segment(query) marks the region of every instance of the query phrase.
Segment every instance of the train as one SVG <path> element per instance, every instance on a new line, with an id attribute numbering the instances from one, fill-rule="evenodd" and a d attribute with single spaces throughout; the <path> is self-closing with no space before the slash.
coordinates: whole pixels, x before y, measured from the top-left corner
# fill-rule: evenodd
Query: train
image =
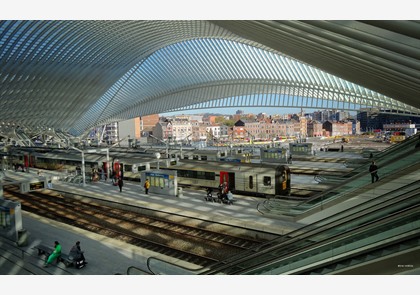
<path id="1" fill-rule="evenodd" d="M 291 191 L 291 173 L 290 168 L 286 165 L 265 165 L 261 164 L 257 165 L 249 163 L 221 162 L 210 161 L 206 162 L 202 162 L 187 160 L 183 160 L 174 165 L 165 169 L 170 170 L 176 170 L 178 183 L 183 186 L 217 189 L 222 184 L 226 185 L 229 192 L 245 195 L 250 195 L 260 197 L 269 197 L 277 195 L 290 195 Z"/>
<path id="2" fill-rule="evenodd" d="M 177 170 L 177 181 L 179 186 L 203 189 L 217 189 L 222 184 L 227 185 L 228 190 L 235 193 L 260 197 L 268 197 L 278 195 L 290 195 L 291 187 L 291 169 L 286 165 L 242 163 L 222 161 L 207 161 L 204 156 L 199 160 L 157 157 L 155 153 L 125 152 L 109 152 L 108 162 L 104 153 L 85 153 L 84 158 L 86 175 L 88 180 L 95 181 L 107 174 L 108 170 L 111 177 L 122 175 L 125 180 L 141 182 L 141 171 L 156 169 Z M 19 163 L 23 166 L 33 168 L 65 171 L 71 173 L 80 173 L 80 168 L 82 161 L 81 153 L 73 150 L 58 150 L 50 149 L 46 151 L 35 150 L 14 152 L 8 155 L 9 162 Z"/>

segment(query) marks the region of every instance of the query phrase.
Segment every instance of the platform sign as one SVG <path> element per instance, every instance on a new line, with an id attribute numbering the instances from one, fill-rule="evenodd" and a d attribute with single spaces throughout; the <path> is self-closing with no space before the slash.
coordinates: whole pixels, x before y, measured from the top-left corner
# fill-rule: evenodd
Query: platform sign
<path id="1" fill-rule="evenodd" d="M 146 179 L 149 179 L 150 185 L 149 192 L 159 194 L 171 196 L 176 196 L 177 192 L 177 170 L 167 170 L 161 169 L 159 170 L 150 170 L 141 172 L 141 177 L 143 184 Z"/>
<path id="2" fill-rule="evenodd" d="M 46 180 L 35 179 L 31 179 L 33 180 L 21 182 L 20 185 L 20 192 L 23 193 L 24 193 L 37 190 L 46 188 Z"/>
<path id="3" fill-rule="evenodd" d="M 287 163 L 287 149 L 285 148 L 261 148 L 260 151 L 260 157 L 262 162 Z"/>
<path id="4" fill-rule="evenodd" d="M 167 174 L 162 173 L 150 172 L 146 172 L 146 176 L 147 178 L 152 177 L 157 177 L 164 178 L 168 179 L 169 177 L 169 175 Z"/>
<path id="5" fill-rule="evenodd" d="M 29 185 L 29 191 L 32 191 L 45 188 L 45 181 L 39 181 L 37 182 L 30 182 Z"/>

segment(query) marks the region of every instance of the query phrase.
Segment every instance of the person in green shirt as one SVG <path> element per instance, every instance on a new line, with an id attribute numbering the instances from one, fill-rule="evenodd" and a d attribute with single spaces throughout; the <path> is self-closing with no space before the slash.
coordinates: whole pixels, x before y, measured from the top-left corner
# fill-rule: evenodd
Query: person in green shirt
<path id="1" fill-rule="evenodd" d="M 48 264 L 50 264 L 56 259 L 61 256 L 61 246 L 59 242 L 57 241 L 55 241 L 54 244 L 54 250 L 49 256 L 47 260 L 44 265 L 44 267 L 48 267 Z"/>

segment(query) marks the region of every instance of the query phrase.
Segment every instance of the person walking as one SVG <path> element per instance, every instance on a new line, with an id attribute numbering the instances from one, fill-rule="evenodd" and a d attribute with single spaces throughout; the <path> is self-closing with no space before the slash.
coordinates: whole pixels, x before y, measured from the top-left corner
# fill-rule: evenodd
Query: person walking
<path id="1" fill-rule="evenodd" d="M 369 172 L 371 173 L 371 180 L 373 184 L 374 182 L 379 180 L 379 177 L 377 173 L 378 173 L 378 167 L 375 163 L 373 160 L 369 168 Z"/>
<path id="2" fill-rule="evenodd" d="M 44 265 L 44 267 L 48 267 L 48 264 L 50 264 L 56 259 L 61 256 L 61 246 L 59 242 L 57 241 L 55 241 L 54 244 L 54 250 L 49 256 L 47 260 Z"/>
<path id="3" fill-rule="evenodd" d="M 144 184 L 145 192 L 147 195 L 150 187 L 150 183 L 148 179 L 147 178 Z"/>
<path id="4" fill-rule="evenodd" d="M 123 183 L 123 179 L 121 177 L 119 178 L 118 179 L 118 186 L 121 193 L 122 191 Z"/>

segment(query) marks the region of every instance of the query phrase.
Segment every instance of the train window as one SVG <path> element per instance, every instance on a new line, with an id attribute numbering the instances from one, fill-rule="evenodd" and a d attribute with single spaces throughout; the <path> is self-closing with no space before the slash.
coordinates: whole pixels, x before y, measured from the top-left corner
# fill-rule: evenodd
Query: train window
<path id="1" fill-rule="evenodd" d="M 197 175 L 193 173 L 196 171 L 186 170 L 178 170 L 178 175 L 181 177 L 192 178 L 196 178 L 197 177 L 193 177 Z"/>
<path id="2" fill-rule="evenodd" d="M 146 170 L 146 166 L 138 166 L 137 170 L 138 172 Z"/>
<path id="3" fill-rule="evenodd" d="M 199 156 L 198 155 L 194 155 L 193 158 L 193 160 L 198 160 L 199 158 Z"/>
<path id="4" fill-rule="evenodd" d="M 215 179 L 214 174 L 213 172 L 197 171 L 197 177 L 198 179 L 213 180 Z"/>
<path id="5" fill-rule="evenodd" d="M 249 176 L 249 188 L 252 189 L 253 189 L 253 176 Z"/>
<path id="6" fill-rule="evenodd" d="M 203 171 L 197 171 L 197 178 L 200 179 L 206 179 L 205 176 L 205 172 Z"/>
<path id="7" fill-rule="evenodd" d="M 215 180 L 215 173 L 213 172 L 205 172 L 205 179 L 208 180 Z"/>
<path id="8" fill-rule="evenodd" d="M 132 165 L 130 165 L 126 164 L 125 166 L 124 164 L 124 171 L 127 172 L 131 172 L 132 170 Z"/>
<path id="9" fill-rule="evenodd" d="M 263 179 L 263 185 L 267 186 L 271 186 L 271 177 L 267 176 L 264 176 Z"/>
<path id="10" fill-rule="evenodd" d="M 202 155 L 201 158 L 201 160 L 206 161 L 207 161 L 207 156 Z"/>

